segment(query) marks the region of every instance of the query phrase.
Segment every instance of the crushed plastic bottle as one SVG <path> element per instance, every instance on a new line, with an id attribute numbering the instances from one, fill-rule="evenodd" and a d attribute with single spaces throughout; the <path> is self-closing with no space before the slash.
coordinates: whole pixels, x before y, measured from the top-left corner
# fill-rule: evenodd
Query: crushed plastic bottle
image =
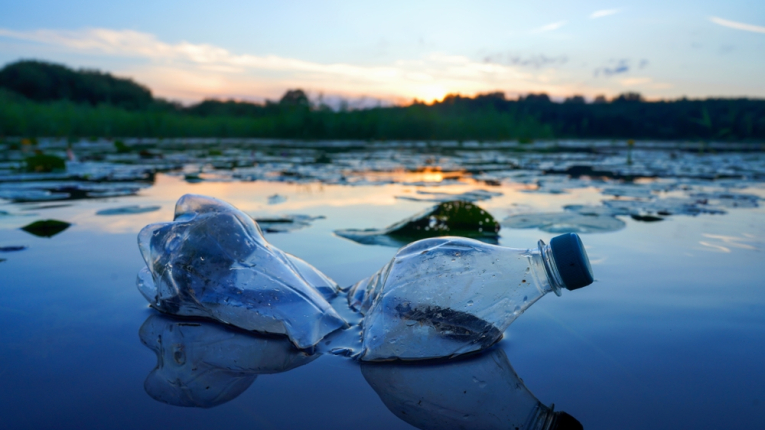
<path id="1" fill-rule="evenodd" d="M 488 353 L 462 359 L 423 364 L 403 363 L 361 363 L 362 374 L 389 410 L 402 420 L 422 430 L 480 429 L 485 430 L 528 429 L 543 430 L 579 430 L 583 428 L 579 421 L 565 412 L 554 412 L 553 407 L 544 405 L 531 393 L 513 369 L 502 349 L 495 348 Z"/>
<path id="2" fill-rule="evenodd" d="M 185 195 L 176 203 L 174 222 L 147 225 L 138 235 L 139 247 L 147 266 L 139 272 L 137 282 L 139 290 L 155 309 L 174 315 L 207 317 L 245 329 L 286 335 L 299 348 L 311 347 L 328 334 L 347 325 L 327 301 L 338 292 L 337 284 L 306 262 L 282 251 L 267 242 L 257 224 L 248 216 L 227 203 L 208 197 L 196 195 Z"/>
<path id="3" fill-rule="evenodd" d="M 549 246 L 540 240 L 537 249 L 513 249 L 459 237 L 432 238 L 415 242 L 400 249 L 391 261 L 371 277 L 361 280 L 348 290 L 348 304 L 364 315 L 361 351 L 358 358 L 367 361 L 391 360 L 395 359 L 414 360 L 454 356 L 484 349 L 499 341 L 509 325 L 532 304 L 549 292 L 559 295 L 563 288 L 573 290 L 593 283 L 592 269 L 582 243 L 578 235 L 571 233 L 553 238 Z"/>

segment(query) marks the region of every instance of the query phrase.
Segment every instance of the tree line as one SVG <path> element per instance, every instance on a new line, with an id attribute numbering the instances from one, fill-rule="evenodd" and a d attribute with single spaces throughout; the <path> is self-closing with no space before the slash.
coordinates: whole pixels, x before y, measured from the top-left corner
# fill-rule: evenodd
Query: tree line
<path id="1" fill-rule="evenodd" d="M 765 100 L 743 98 L 690 100 L 646 101 L 637 93 L 625 93 L 611 100 L 600 97 L 591 103 L 576 95 L 567 98 L 561 103 L 553 102 L 547 94 L 531 94 L 514 99 L 507 98 L 504 93 L 496 92 L 467 97 L 455 94 L 430 104 L 414 101 L 410 105 L 335 111 L 324 105 L 312 103 L 303 90 L 289 90 L 280 100 L 255 103 L 227 100 L 207 100 L 188 106 L 154 97 L 148 88 L 131 80 L 94 70 L 74 70 L 65 66 L 39 61 L 26 60 L 6 65 L 0 72 L 0 136 L 29 136 L 242 137 L 266 137 L 312 139 L 387 139 L 476 140 L 535 139 L 543 138 L 708 140 L 765 141 Z"/>

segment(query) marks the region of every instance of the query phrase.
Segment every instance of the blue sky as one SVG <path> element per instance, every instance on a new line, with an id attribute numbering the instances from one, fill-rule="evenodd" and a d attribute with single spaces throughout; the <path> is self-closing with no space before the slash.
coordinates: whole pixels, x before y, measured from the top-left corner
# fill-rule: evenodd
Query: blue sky
<path id="1" fill-rule="evenodd" d="M 221 0 L 216 2 L 170 1 L 95 2 L 90 0 L 6 2 L 0 17 L 0 64 L 24 58 L 46 59 L 76 67 L 96 68 L 134 79 L 149 86 L 159 96 L 190 102 L 209 97 L 255 100 L 276 99 L 288 88 L 303 88 L 316 97 L 400 103 L 416 98 L 429 101 L 451 93 L 472 94 L 497 90 L 512 95 L 543 91 L 557 98 L 573 94 L 614 96 L 625 91 L 638 91 L 648 98 L 765 96 L 765 2 L 735 0 L 713 1 L 522 1 L 310 1 L 250 2 Z"/>

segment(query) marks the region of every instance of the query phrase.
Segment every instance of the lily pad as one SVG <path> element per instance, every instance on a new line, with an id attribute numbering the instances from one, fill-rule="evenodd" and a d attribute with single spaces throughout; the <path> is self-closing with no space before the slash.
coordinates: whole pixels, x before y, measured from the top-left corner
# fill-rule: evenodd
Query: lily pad
<path id="1" fill-rule="evenodd" d="M 702 192 L 690 194 L 691 197 L 705 202 L 710 201 L 714 201 L 717 205 L 728 208 L 755 208 L 759 206 L 758 201 L 761 199 L 757 195 L 719 191 L 717 192 Z"/>
<path id="2" fill-rule="evenodd" d="M 263 231 L 269 233 L 285 233 L 305 228 L 310 226 L 312 222 L 318 219 L 324 219 L 324 216 L 296 215 L 285 215 L 287 216 L 266 218 L 267 217 L 258 218 L 254 218 Z"/>
<path id="3" fill-rule="evenodd" d="M 23 230 L 33 235 L 40 237 L 52 237 L 62 232 L 71 226 L 71 224 L 66 222 L 56 220 L 52 220 L 44 220 L 36 221 L 28 225 L 21 228 Z"/>
<path id="4" fill-rule="evenodd" d="M 24 246 L 6 246 L 4 247 L 0 247 L 0 252 L 13 252 L 25 250 L 28 247 Z"/>
<path id="5" fill-rule="evenodd" d="M 475 190 L 469 191 L 460 194 L 444 193 L 440 192 L 418 191 L 415 193 L 423 197 L 415 196 L 396 196 L 396 198 L 405 200 L 420 201 L 445 202 L 449 202 L 458 200 L 462 201 L 473 202 L 491 199 L 492 198 L 502 196 L 503 194 L 499 192 L 495 192 L 479 189 Z"/>
<path id="6" fill-rule="evenodd" d="M 160 206 L 144 206 L 133 205 L 127 206 L 100 210 L 96 212 L 96 215 L 110 216 L 111 215 L 121 215 L 138 214 L 156 211 L 160 209 Z"/>
<path id="7" fill-rule="evenodd" d="M 627 200 L 607 200 L 603 201 L 604 205 L 620 213 L 628 213 L 631 215 L 654 215 L 658 216 L 681 215 L 718 214 L 725 214 L 726 212 L 718 206 L 709 203 L 708 199 L 671 197 L 649 201 Z"/>
<path id="8" fill-rule="evenodd" d="M 287 197 L 281 195 L 275 194 L 270 196 L 269 195 L 267 202 L 269 205 L 273 205 L 282 203 L 287 201 Z"/>
<path id="9" fill-rule="evenodd" d="M 59 157 L 51 155 L 40 154 L 25 158 L 27 172 L 51 172 L 55 170 L 64 170 L 66 167 L 65 160 Z"/>
<path id="10" fill-rule="evenodd" d="M 625 227 L 625 223 L 621 220 L 609 215 L 594 213 L 584 214 L 571 211 L 564 212 L 520 214 L 508 217 L 503 220 L 502 226 L 519 229 L 537 228 L 543 231 L 551 233 L 600 233 L 617 231 Z"/>
<path id="11" fill-rule="evenodd" d="M 473 238 L 489 243 L 498 243 L 499 224 L 492 215 L 472 203 L 463 201 L 451 201 L 442 203 L 383 229 L 344 229 L 335 231 L 336 235 L 367 245 L 380 245 L 398 247 L 419 239 L 442 236 L 461 236 Z"/>

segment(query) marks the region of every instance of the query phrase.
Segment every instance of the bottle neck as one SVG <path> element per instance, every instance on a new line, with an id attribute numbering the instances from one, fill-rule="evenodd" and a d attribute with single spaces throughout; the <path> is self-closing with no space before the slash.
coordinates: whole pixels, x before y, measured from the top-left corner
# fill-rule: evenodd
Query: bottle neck
<path id="1" fill-rule="evenodd" d="M 538 249 L 532 250 L 530 248 L 529 253 L 531 260 L 531 267 L 538 284 L 544 293 L 553 292 L 558 296 L 561 296 L 561 291 L 565 286 L 556 265 L 550 245 L 544 243 L 541 239 L 538 243 Z"/>

